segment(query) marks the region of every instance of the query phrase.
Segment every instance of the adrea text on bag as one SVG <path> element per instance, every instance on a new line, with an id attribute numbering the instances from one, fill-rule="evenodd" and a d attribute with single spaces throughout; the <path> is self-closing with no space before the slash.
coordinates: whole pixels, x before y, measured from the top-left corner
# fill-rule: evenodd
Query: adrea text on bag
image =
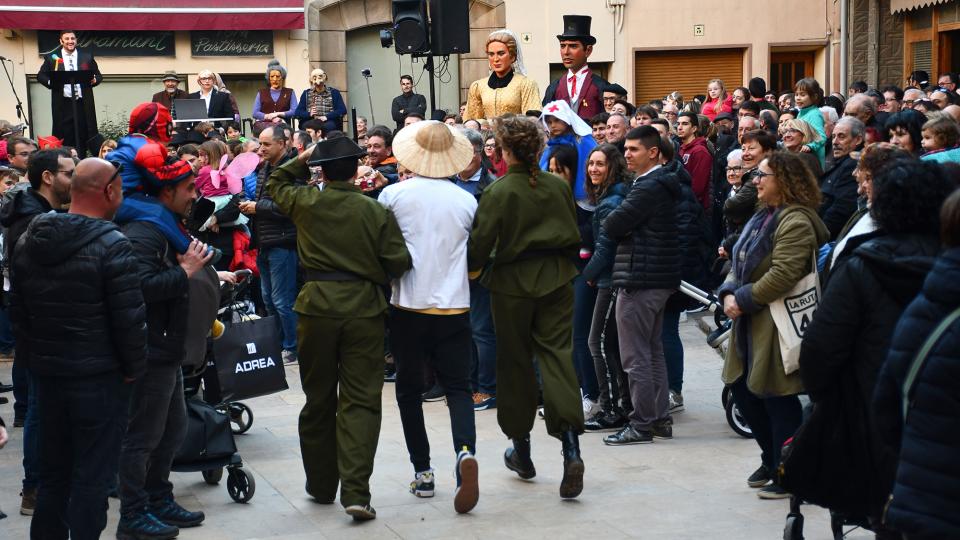
<path id="1" fill-rule="evenodd" d="M 265 357 L 267 358 L 262 358 L 237 362 L 235 368 L 235 373 L 249 372 L 276 366 L 276 364 L 272 357 Z"/>

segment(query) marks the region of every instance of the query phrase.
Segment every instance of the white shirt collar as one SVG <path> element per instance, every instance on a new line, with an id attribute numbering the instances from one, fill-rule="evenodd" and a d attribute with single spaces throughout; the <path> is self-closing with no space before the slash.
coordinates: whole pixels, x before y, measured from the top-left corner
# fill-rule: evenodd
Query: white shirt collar
<path id="1" fill-rule="evenodd" d="M 662 164 L 657 164 L 644 173 L 638 176 L 637 178 L 641 178 L 646 176 L 650 174 L 656 170 L 662 168 Z"/>
<path id="2" fill-rule="evenodd" d="M 478 182 L 483 172 L 483 166 L 481 165 L 475 173 L 471 177 L 464 179 L 457 175 L 457 180 L 463 182 Z"/>

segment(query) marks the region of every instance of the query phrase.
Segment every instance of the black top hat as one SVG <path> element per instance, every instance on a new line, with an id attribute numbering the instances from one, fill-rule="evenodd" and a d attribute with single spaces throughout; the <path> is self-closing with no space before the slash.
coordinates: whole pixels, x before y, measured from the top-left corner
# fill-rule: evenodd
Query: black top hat
<path id="1" fill-rule="evenodd" d="M 562 41 L 567 40 L 581 41 L 585 45 L 592 45 L 596 43 L 596 38 L 590 35 L 590 31 L 592 16 L 576 15 L 563 15 L 564 25 L 563 34 L 557 35 L 558 40 Z"/>
<path id="2" fill-rule="evenodd" d="M 367 151 L 359 146 L 350 139 L 346 137 L 338 137 L 319 142 L 315 147 L 308 161 L 308 166 L 313 166 L 322 165 L 327 162 L 344 159 L 352 159 L 356 160 L 366 155 Z"/>

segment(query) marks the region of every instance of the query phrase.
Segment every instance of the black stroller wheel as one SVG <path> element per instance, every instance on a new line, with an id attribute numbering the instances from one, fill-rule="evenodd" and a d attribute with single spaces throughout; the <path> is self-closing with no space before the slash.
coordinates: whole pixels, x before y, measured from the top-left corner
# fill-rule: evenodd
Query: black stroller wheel
<path id="1" fill-rule="evenodd" d="M 790 513 L 786 519 L 785 527 L 783 536 L 784 540 L 804 540 L 803 532 L 804 516 L 798 513 Z"/>
<path id="2" fill-rule="evenodd" d="M 230 417 L 232 432 L 237 435 L 245 433 L 252 427 L 253 419 L 253 413 L 251 408 L 245 404 L 240 402 L 233 402 L 228 404 L 227 410 Z"/>
<path id="3" fill-rule="evenodd" d="M 202 471 L 202 476 L 204 480 L 207 484 L 213 485 L 217 485 L 222 480 L 223 474 L 223 467 L 207 470 Z"/>
<path id="4" fill-rule="evenodd" d="M 241 468 L 228 468 L 227 488 L 228 493 L 235 502 L 241 503 L 245 503 L 252 499 L 255 492 L 255 481 L 253 476 L 247 471 Z"/>
<path id="5" fill-rule="evenodd" d="M 751 429 L 736 406 L 734 400 L 728 399 L 725 405 L 726 418 L 729 425 L 737 434 L 745 438 L 752 438 L 754 437 Z"/>

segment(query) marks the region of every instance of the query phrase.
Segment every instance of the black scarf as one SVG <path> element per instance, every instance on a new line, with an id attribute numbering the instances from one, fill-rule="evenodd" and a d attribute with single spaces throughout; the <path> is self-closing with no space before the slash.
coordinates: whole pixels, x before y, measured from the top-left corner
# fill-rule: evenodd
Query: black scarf
<path id="1" fill-rule="evenodd" d="M 515 72 L 511 69 L 504 78 L 499 78 L 495 72 L 491 73 L 487 83 L 489 88 L 493 89 L 506 88 L 512 80 Z"/>

